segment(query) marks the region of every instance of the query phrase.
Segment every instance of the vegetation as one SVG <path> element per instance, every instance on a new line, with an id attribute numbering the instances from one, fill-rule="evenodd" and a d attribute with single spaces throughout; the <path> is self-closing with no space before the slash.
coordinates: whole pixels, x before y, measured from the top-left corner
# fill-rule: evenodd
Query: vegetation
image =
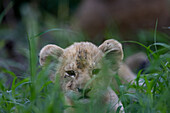
<path id="1" fill-rule="evenodd" d="M 107 28 L 105 35 L 105 39 L 113 38 L 120 40 L 125 47 L 124 48 L 125 57 L 134 53 L 138 51 L 142 51 L 146 53 L 148 57 L 149 61 L 149 65 L 147 68 L 136 71 L 137 77 L 133 83 L 128 83 L 122 84 L 119 77 L 108 72 L 109 67 L 108 62 L 105 62 L 103 66 L 101 71 L 98 76 L 102 82 L 102 86 L 96 84 L 95 88 L 99 90 L 96 92 L 90 92 L 91 94 L 90 100 L 89 104 L 82 104 L 75 100 L 76 103 L 75 106 L 66 106 L 64 100 L 64 95 L 60 88 L 58 75 L 55 83 L 52 83 L 47 76 L 49 71 L 48 67 L 43 68 L 39 66 L 38 59 L 38 55 L 40 48 L 46 44 L 51 42 L 60 46 L 64 48 L 73 43 L 77 41 L 84 41 L 89 40 L 84 34 L 78 33 L 70 30 L 60 29 L 59 23 L 61 23 L 62 15 L 58 21 L 49 14 L 44 14 L 44 20 L 40 20 L 38 23 L 38 14 L 34 13 L 37 11 L 31 11 L 27 4 L 21 14 L 23 23 L 15 32 L 20 32 L 17 36 L 14 36 L 18 33 L 14 33 L 1 26 L 0 35 L 5 37 L 8 34 L 12 34 L 11 35 L 16 38 L 19 34 L 20 40 L 16 39 L 16 43 L 20 45 L 17 48 L 19 53 L 26 57 L 23 63 L 30 66 L 24 66 L 22 71 L 18 70 L 23 67 L 16 60 L 14 63 L 9 57 L 9 59 L 5 59 L 4 51 L 0 51 L 1 56 L 0 65 L 0 113 L 62 113 L 66 109 L 70 107 L 75 107 L 75 113 L 104 113 L 104 111 L 110 112 L 107 107 L 104 107 L 102 101 L 100 97 L 103 92 L 104 87 L 110 85 L 118 95 L 124 106 L 126 113 L 168 113 L 170 110 L 170 63 L 170 50 L 169 39 L 170 37 L 163 33 L 156 31 L 156 26 L 154 31 L 150 30 L 142 30 L 137 33 L 138 42 L 136 41 L 121 41 L 119 34 L 118 28 Z M 118 84 L 118 89 L 113 85 L 107 82 L 111 77 L 115 77 Z M 11 3 L 4 11 L 0 16 L 0 24 L 2 21 L 4 16 L 11 7 L 12 7 L 13 3 Z M 5 47 L 5 39 L 1 39 L 0 44 L 0 50 Z M 49 30 L 40 33 L 38 32 L 45 29 Z M 101 43 L 100 41 L 96 41 L 95 44 Z M 17 71 L 13 71 L 14 67 Z M 104 74 L 109 76 L 101 76 Z M 54 29 L 48 29 L 53 27 Z M 24 30 L 22 27 L 25 26 Z M 24 35 L 28 32 L 26 36 Z M 130 44 L 130 46 L 125 45 Z M 119 112 L 119 109 L 116 111 Z M 26 13 L 23 11 L 27 11 Z M 27 38 L 20 38 L 25 37 Z M 58 38 L 51 38 L 56 37 Z"/>
<path id="2" fill-rule="evenodd" d="M 3 113 L 13 112 L 18 113 L 28 113 L 32 112 L 39 113 L 45 112 L 52 113 L 57 112 L 55 113 L 63 112 L 63 110 L 71 106 L 65 106 L 63 93 L 61 92 L 59 84 L 59 79 L 57 78 L 55 83 L 53 83 L 49 80 L 47 75 L 48 73 L 48 67 L 43 69 L 37 65 L 38 62 L 36 46 L 36 37 L 28 37 L 29 43 L 29 69 L 28 74 L 22 75 L 22 79 L 14 73 L 9 70 L 1 69 L 0 77 L 4 78 L 6 74 L 9 74 L 13 79 L 11 87 L 5 86 L 4 79 L 0 79 L 0 112 Z M 108 73 L 109 76 L 116 76 L 117 80 L 119 84 L 119 89 L 120 90 L 116 91 L 125 108 L 125 111 L 133 113 L 157 113 L 155 112 L 167 113 L 170 109 L 170 99 L 169 95 L 170 91 L 170 79 L 169 75 L 170 69 L 170 46 L 164 43 L 155 43 L 148 46 L 142 44 L 134 41 L 124 42 L 125 43 L 134 43 L 139 45 L 146 49 L 146 52 L 150 61 L 149 67 L 143 71 L 142 69 L 138 73 L 134 83 L 125 84 L 121 84 L 118 76 L 114 75 Z M 96 95 L 95 92 L 91 99 L 97 101 L 91 101 L 89 105 L 77 103 L 74 107 L 78 113 L 84 112 L 95 113 L 93 112 L 103 113 L 107 108 L 103 107 L 100 99 L 100 95 Z M 103 73 L 107 73 L 108 68 L 107 63 L 105 63 L 102 71 L 99 76 L 103 74 Z M 103 83 L 107 83 L 108 77 L 101 76 Z M 45 33 L 44 32 L 39 34 L 39 36 Z M 102 91 L 102 87 L 98 88 Z M 153 51 L 154 47 L 156 49 Z M 111 87 L 114 89 L 114 86 Z M 97 93 L 99 94 L 103 92 Z"/>

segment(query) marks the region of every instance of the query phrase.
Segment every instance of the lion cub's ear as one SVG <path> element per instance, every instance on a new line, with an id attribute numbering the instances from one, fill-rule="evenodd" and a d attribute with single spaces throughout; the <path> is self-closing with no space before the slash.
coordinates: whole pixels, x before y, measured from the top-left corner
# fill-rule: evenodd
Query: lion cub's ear
<path id="1" fill-rule="evenodd" d="M 52 60 L 58 61 L 60 57 L 61 57 L 63 53 L 63 49 L 56 45 L 50 44 L 48 45 L 47 45 L 41 49 L 39 56 L 39 59 L 40 65 L 43 65 L 41 66 L 46 65 L 44 64 L 50 61 L 48 60 L 52 61 L 50 60 L 54 61 Z"/>
<path id="2" fill-rule="evenodd" d="M 114 64 L 114 66 L 119 67 L 119 65 L 123 59 L 123 52 L 121 43 L 120 43 L 117 41 L 113 39 L 108 39 L 110 40 L 107 40 L 100 45 L 99 48 L 105 55 L 106 59 L 107 59 L 113 62 L 110 62 Z"/>

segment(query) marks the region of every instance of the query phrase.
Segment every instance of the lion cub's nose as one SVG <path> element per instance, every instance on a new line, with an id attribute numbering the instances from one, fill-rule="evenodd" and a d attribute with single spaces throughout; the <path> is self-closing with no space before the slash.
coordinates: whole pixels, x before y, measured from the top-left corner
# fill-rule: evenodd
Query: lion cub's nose
<path id="1" fill-rule="evenodd" d="M 79 88 L 77 88 L 78 92 L 81 92 L 82 94 L 83 90 L 84 89 Z"/>
<path id="2" fill-rule="evenodd" d="M 90 88 L 85 89 L 77 88 L 78 92 L 83 93 L 83 89 L 84 91 L 85 95 L 86 94 L 92 89 Z"/>

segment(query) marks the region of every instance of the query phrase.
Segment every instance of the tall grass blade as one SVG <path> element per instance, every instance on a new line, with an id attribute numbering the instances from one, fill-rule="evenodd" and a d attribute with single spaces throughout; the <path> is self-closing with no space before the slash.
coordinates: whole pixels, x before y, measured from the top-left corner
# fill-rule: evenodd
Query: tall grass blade
<path id="1" fill-rule="evenodd" d="M 3 19 L 3 18 L 13 6 L 13 1 L 11 1 L 8 5 L 0 15 L 0 25 L 1 23 Z"/>

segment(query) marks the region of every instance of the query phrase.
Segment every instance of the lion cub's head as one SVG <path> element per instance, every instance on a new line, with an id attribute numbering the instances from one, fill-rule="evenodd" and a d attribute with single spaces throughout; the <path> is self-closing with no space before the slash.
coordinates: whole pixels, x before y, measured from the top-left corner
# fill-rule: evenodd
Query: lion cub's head
<path id="1" fill-rule="evenodd" d="M 68 91 L 72 91 L 78 93 L 82 91 L 88 81 L 98 72 L 101 67 L 101 62 L 100 62 L 103 57 L 109 55 L 109 58 L 114 59 L 115 59 L 115 66 L 118 67 L 120 62 L 123 58 L 123 53 L 121 44 L 117 41 L 112 39 L 108 40 L 107 40 L 102 44 L 98 47 L 95 45 L 89 42 L 85 42 L 75 43 L 64 50 L 56 45 L 51 44 L 44 46 L 40 52 L 40 58 L 39 60 L 41 65 L 43 66 L 46 64 L 48 65 L 53 64 L 50 75 L 50 79 L 55 82 L 55 77 L 58 73 L 60 76 L 60 80 L 63 91 L 68 92 Z"/>

